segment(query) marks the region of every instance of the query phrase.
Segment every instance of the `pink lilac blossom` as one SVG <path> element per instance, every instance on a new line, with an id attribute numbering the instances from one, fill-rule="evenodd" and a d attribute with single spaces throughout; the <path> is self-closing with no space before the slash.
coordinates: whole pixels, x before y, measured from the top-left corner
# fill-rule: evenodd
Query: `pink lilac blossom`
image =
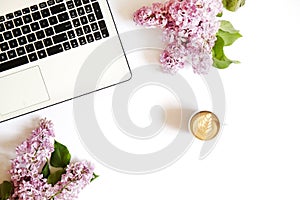
<path id="1" fill-rule="evenodd" d="M 47 181 L 40 172 L 42 167 L 50 157 L 52 152 L 54 151 L 54 144 L 53 140 L 54 136 L 53 126 L 52 122 L 44 119 L 40 121 L 40 126 L 32 132 L 32 135 L 16 148 L 16 158 L 12 160 L 11 169 L 9 172 L 11 175 L 11 182 L 13 183 L 14 191 L 10 199 L 8 200 L 70 200 L 76 198 L 81 190 L 90 182 L 93 177 L 93 173 L 94 167 L 86 161 L 69 164 L 66 169 L 66 173 L 62 175 L 61 181 L 53 186 L 47 183 Z"/>
<path id="2" fill-rule="evenodd" d="M 94 168 L 89 162 L 85 161 L 81 162 L 79 162 L 73 163 L 67 166 L 66 173 L 67 174 L 63 174 L 61 180 L 48 191 L 49 199 L 58 200 L 71 200 L 77 198 L 81 190 L 88 185 L 93 177 L 93 172 Z"/>
<path id="3" fill-rule="evenodd" d="M 47 183 L 47 179 L 43 179 L 43 175 L 39 173 L 40 168 L 41 168 L 54 150 L 53 143 L 54 132 L 53 129 L 53 124 L 49 121 L 45 120 L 41 120 L 40 125 L 37 129 L 32 132 L 32 135 L 19 146 L 16 149 L 16 158 L 12 160 L 10 173 L 12 182 L 14 187 L 14 192 L 12 196 L 12 199 L 26 200 L 30 199 L 35 200 L 41 200 L 45 199 L 44 192 L 51 186 Z"/>
<path id="4" fill-rule="evenodd" d="M 216 34 L 219 28 L 220 24 L 217 18 L 217 14 L 221 13 L 223 8 L 222 0 L 170 0 L 164 3 L 155 3 L 148 7 L 144 6 L 135 12 L 133 20 L 139 25 L 150 27 L 158 27 L 163 29 L 163 41 L 168 44 L 166 48 L 163 52 L 160 59 L 163 71 L 174 73 L 184 66 L 185 61 L 190 60 L 192 64 L 195 73 L 202 74 L 206 74 L 213 63 L 212 56 L 212 49 L 216 40 Z"/>

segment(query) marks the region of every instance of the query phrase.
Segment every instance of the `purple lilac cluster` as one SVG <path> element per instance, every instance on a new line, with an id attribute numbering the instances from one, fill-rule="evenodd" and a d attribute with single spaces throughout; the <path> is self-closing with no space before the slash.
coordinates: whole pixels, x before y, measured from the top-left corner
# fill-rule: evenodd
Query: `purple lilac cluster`
<path id="1" fill-rule="evenodd" d="M 32 135 L 19 146 L 16 149 L 16 158 L 12 160 L 11 168 L 10 172 L 11 176 L 11 180 L 13 184 L 14 188 L 14 194 L 12 195 L 12 199 L 28 200 L 29 199 L 44 199 L 45 193 L 50 186 L 47 182 L 47 180 L 43 178 L 43 175 L 39 173 L 40 169 L 49 157 L 54 150 L 53 141 L 52 141 L 54 136 L 53 125 L 50 121 L 45 120 L 41 120 L 40 125 L 37 129 L 32 132 Z"/>
<path id="2" fill-rule="evenodd" d="M 78 197 L 79 193 L 84 187 L 88 185 L 93 177 L 93 172 L 94 168 L 93 167 L 89 162 L 84 161 L 82 162 L 73 163 L 67 166 L 66 173 L 62 175 L 61 181 L 60 181 L 49 190 L 48 193 L 49 199 L 58 200 L 70 200 L 74 199 Z"/>
<path id="3" fill-rule="evenodd" d="M 184 67 L 184 63 L 188 60 L 191 61 L 194 72 L 200 74 L 206 74 L 213 63 L 212 52 L 216 39 L 216 34 L 220 27 L 220 23 L 217 18 L 217 15 L 222 12 L 223 7 L 222 0 L 170 0 L 164 3 L 154 3 L 149 7 L 144 6 L 134 13 L 134 21 L 139 25 L 150 27 L 159 27 L 164 30 L 163 34 L 164 34 L 163 40 L 167 43 L 166 49 L 162 52 L 160 60 L 164 71 L 172 73 L 176 73 L 179 69 Z"/>
<path id="4" fill-rule="evenodd" d="M 47 181 L 40 172 L 42 167 L 47 161 L 50 158 L 51 154 L 54 150 L 53 138 L 54 138 L 53 124 L 49 121 L 45 120 L 41 120 L 39 127 L 33 131 L 31 136 L 19 146 L 16 149 L 17 156 L 12 161 L 10 173 L 12 182 L 14 187 L 14 192 L 9 200 L 70 200 L 76 198 L 81 190 L 89 183 L 93 176 L 93 166 L 89 163 L 85 161 L 81 162 L 73 163 L 67 166 L 66 173 L 62 175 L 62 180 L 53 186 L 47 183 Z"/>

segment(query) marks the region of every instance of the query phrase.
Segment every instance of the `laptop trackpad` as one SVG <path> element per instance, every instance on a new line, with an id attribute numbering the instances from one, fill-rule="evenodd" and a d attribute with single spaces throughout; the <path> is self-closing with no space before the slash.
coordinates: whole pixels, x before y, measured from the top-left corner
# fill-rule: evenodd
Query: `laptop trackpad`
<path id="1" fill-rule="evenodd" d="M 1 93 L 0 102 L 0 114 L 4 115 L 38 104 L 46 101 L 50 99 L 47 90 L 40 70 L 38 66 L 5 76 L 0 78 L 0 95 Z"/>

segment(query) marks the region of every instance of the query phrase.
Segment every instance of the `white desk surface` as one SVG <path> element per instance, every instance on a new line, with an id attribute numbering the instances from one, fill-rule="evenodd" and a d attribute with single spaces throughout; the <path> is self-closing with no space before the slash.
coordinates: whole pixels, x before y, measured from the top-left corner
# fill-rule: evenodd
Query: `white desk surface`
<path id="1" fill-rule="evenodd" d="M 230 19 L 236 28 L 240 29 L 244 37 L 237 42 L 232 48 L 227 48 L 228 56 L 242 61 L 241 65 L 234 65 L 227 69 L 219 71 L 225 88 L 226 100 L 226 117 L 224 129 L 221 137 L 216 147 L 208 157 L 203 160 L 198 160 L 199 152 L 203 143 L 195 140 L 185 155 L 172 165 L 158 172 L 144 175 L 133 175 L 117 172 L 99 163 L 90 156 L 82 145 L 75 130 L 72 106 L 72 101 L 55 106 L 0 124 L 0 182 L 9 177 L 5 174 L 9 167 L 9 158 L 14 158 L 14 149 L 36 125 L 36 119 L 46 117 L 54 122 L 57 140 L 67 145 L 74 156 L 80 159 L 90 160 L 96 164 L 96 173 L 101 175 L 99 179 L 88 186 L 81 194 L 79 199 L 103 199 L 107 200 L 120 199 L 143 200 L 164 199 L 185 199 L 196 200 L 201 199 L 210 200 L 229 199 L 233 200 L 248 199 L 299 199 L 300 162 L 299 105 L 300 100 L 299 91 L 299 51 L 300 41 L 299 16 L 300 2 L 296 0 L 278 1 L 264 0 L 266 1 L 247 0 L 245 7 L 233 14 L 225 13 L 224 18 Z M 155 1 L 138 1 L 110 0 L 121 33 L 139 28 L 131 20 L 131 15 L 137 8 Z M 121 142 L 117 137 L 112 137 L 114 144 L 133 152 L 154 151 L 162 145 L 168 145 L 168 136 L 159 144 L 155 143 L 142 146 L 136 141 L 125 140 Z M 137 93 L 134 104 L 129 102 L 131 108 L 131 115 L 137 125 L 149 123 L 149 112 L 138 112 L 144 105 L 143 95 Z M 138 65 L 139 58 L 143 62 L 156 62 L 159 52 L 141 53 L 141 58 L 135 57 L 135 61 L 130 61 Z M 199 91 L 200 109 L 210 109 L 210 96 Z M 96 98 L 110 98 L 115 88 L 110 88 L 96 94 Z M 194 77 L 191 69 L 180 72 Z M 99 114 L 103 115 L 111 113 L 103 113 L 99 109 Z M 150 55 L 146 59 L 142 55 Z M 112 120 L 111 127 L 115 126 Z"/>

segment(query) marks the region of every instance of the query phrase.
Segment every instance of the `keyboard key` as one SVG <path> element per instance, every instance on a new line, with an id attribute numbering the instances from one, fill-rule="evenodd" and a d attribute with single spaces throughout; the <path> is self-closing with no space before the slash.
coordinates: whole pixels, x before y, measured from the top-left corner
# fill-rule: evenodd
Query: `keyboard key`
<path id="1" fill-rule="evenodd" d="M 23 21 L 21 17 L 14 19 L 15 26 L 18 27 L 23 25 Z"/>
<path id="2" fill-rule="evenodd" d="M 39 30 L 41 31 L 36 32 L 36 35 L 37 39 L 41 39 L 45 38 L 45 34 L 43 30 Z"/>
<path id="3" fill-rule="evenodd" d="M 27 54 L 28 53 L 30 53 L 34 51 L 34 45 L 33 44 L 29 44 L 25 46 Z"/>
<path id="4" fill-rule="evenodd" d="M 72 48 L 75 48 L 79 46 L 77 40 L 75 39 L 70 41 Z"/>
<path id="5" fill-rule="evenodd" d="M 92 4 L 92 6 L 96 15 L 96 17 L 98 20 L 103 18 L 103 15 L 101 11 L 100 6 L 98 2 L 96 2 Z"/>
<path id="6" fill-rule="evenodd" d="M 99 26 L 101 30 L 104 29 L 106 29 L 106 25 L 104 20 L 102 20 L 98 22 Z"/>
<path id="7" fill-rule="evenodd" d="M 19 28 L 17 28 L 13 30 L 12 31 L 14 37 L 18 37 L 22 35 L 21 29 Z"/>
<path id="8" fill-rule="evenodd" d="M 16 17 L 18 17 L 22 15 L 22 11 L 20 10 L 16 11 L 14 13 L 15 18 Z"/>
<path id="9" fill-rule="evenodd" d="M 59 14 L 58 17 L 59 22 L 63 22 L 69 19 L 68 13 L 61 13 L 63 14 Z"/>
<path id="10" fill-rule="evenodd" d="M 29 63 L 29 61 L 27 57 L 28 56 L 23 56 L 16 59 L 12 60 L 11 60 L 7 62 L 3 63 L 0 63 L 0 72 L 2 72 L 16 67 Z"/>
<path id="11" fill-rule="evenodd" d="M 6 28 L 6 30 L 8 30 L 14 28 L 14 26 L 13 21 L 8 21 L 4 23 Z"/>
<path id="12" fill-rule="evenodd" d="M 57 35 L 52 38 L 55 45 L 56 44 L 57 44 L 67 40 L 68 38 L 66 33 L 62 33 L 62 34 Z"/>
<path id="13" fill-rule="evenodd" d="M 94 22 L 96 20 L 94 14 L 89 14 L 88 17 L 89 22 Z"/>
<path id="14" fill-rule="evenodd" d="M 42 51 L 38 51 L 37 54 L 39 59 L 41 59 L 47 57 L 47 55 L 45 50 L 40 50 Z"/>
<path id="15" fill-rule="evenodd" d="M 41 19 L 41 15 L 40 12 L 34 12 L 32 15 L 34 21 L 39 20 Z"/>
<path id="16" fill-rule="evenodd" d="M 15 50 L 10 50 L 12 51 L 8 51 L 7 54 L 9 58 L 9 59 L 13 59 L 13 58 L 17 57 L 17 55 Z"/>
<path id="17" fill-rule="evenodd" d="M 8 32 L 4 32 L 3 35 L 5 40 L 9 40 L 13 38 L 12 32 L 10 31 L 6 31 Z"/>
<path id="18" fill-rule="evenodd" d="M 25 48 L 24 47 L 20 47 L 16 49 L 18 57 L 19 56 L 21 56 L 25 54 L 26 52 L 25 53 Z"/>
<path id="19" fill-rule="evenodd" d="M 0 26 L 0 33 L 6 30 L 5 29 L 5 28 L 3 23 L 1 23 Z"/>
<path id="20" fill-rule="evenodd" d="M 101 33 L 103 37 L 104 38 L 109 37 L 109 33 L 107 29 L 103 29 L 102 28 Z"/>
<path id="21" fill-rule="evenodd" d="M 0 43 L 4 41 L 4 39 L 2 34 L 0 34 Z"/>
<path id="22" fill-rule="evenodd" d="M 26 14 L 30 13 L 30 9 L 28 8 L 24 8 L 23 10 L 22 8 L 22 13 L 25 14 Z"/>
<path id="23" fill-rule="evenodd" d="M 40 29 L 40 27 L 38 23 L 36 22 L 35 22 L 30 25 L 32 30 L 32 31 L 36 31 Z"/>
<path id="24" fill-rule="evenodd" d="M 0 62 L 3 62 L 7 60 L 8 58 L 6 54 L 7 53 L 1 53 L 0 56 Z"/>
<path id="25" fill-rule="evenodd" d="M 56 0 L 56 4 L 57 3 L 63 2 L 63 0 Z"/>
<path id="26" fill-rule="evenodd" d="M 72 28 L 72 26 L 71 22 L 65 22 L 65 23 L 54 26 L 54 29 L 56 33 L 60 33 L 68 30 Z"/>
<path id="27" fill-rule="evenodd" d="M 53 15 L 66 11 L 66 8 L 64 3 L 60 3 L 62 4 L 59 4 L 50 8 L 51 14 Z"/>
<path id="28" fill-rule="evenodd" d="M 43 2 L 39 4 L 40 9 L 42 9 L 46 7 L 47 7 L 47 6 L 46 2 Z"/>
<path id="29" fill-rule="evenodd" d="M 75 34 L 73 30 L 67 32 L 69 39 L 71 39 L 75 38 Z"/>
<path id="30" fill-rule="evenodd" d="M 75 19 L 71 22 L 73 22 L 73 26 L 76 27 L 80 26 L 80 22 L 79 19 Z"/>
<path id="31" fill-rule="evenodd" d="M 4 16 L 0 16 L 0 22 L 1 22 L 5 21 L 5 17 Z"/>
<path id="32" fill-rule="evenodd" d="M 75 7 L 73 2 L 72 1 L 68 1 L 66 2 L 68 9 L 73 9 Z"/>
<path id="33" fill-rule="evenodd" d="M 84 45 L 88 43 L 87 42 L 85 38 L 86 37 L 81 37 L 77 40 L 79 40 L 80 45 Z"/>
<path id="34" fill-rule="evenodd" d="M 9 45 L 11 49 L 18 47 L 18 43 L 16 39 L 11 40 L 9 41 Z"/>
<path id="35" fill-rule="evenodd" d="M 86 4 L 90 2 L 89 0 L 82 0 L 83 4 Z"/>
<path id="36" fill-rule="evenodd" d="M 92 8 L 91 5 L 86 5 L 85 8 L 86 13 L 91 13 L 92 12 Z"/>
<path id="37" fill-rule="evenodd" d="M 84 33 L 87 34 L 91 32 L 90 26 L 88 25 L 87 25 L 83 27 Z"/>
<path id="38" fill-rule="evenodd" d="M 36 41 L 36 37 L 34 33 L 30 33 L 32 34 L 27 35 L 27 38 L 28 42 L 32 42 Z"/>
<path id="39" fill-rule="evenodd" d="M 25 47 L 26 48 L 26 52 L 29 53 L 33 52 L 35 50 L 33 44 L 30 44 Z"/>
<path id="40" fill-rule="evenodd" d="M 10 13 L 6 15 L 6 19 L 9 20 L 14 18 L 14 14 L 12 13 Z"/>
<path id="41" fill-rule="evenodd" d="M 36 5 L 34 5 L 30 7 L 30 10 L 33 12 L 38 10 L 38 6 Z"/>
<path id="42" fill-rule="evenodd" d="M 75 9 L 73 10 L 71 10 L 70 13 L 71 18 L 73 18 L 77 17 L 77 13 Z"/>
<path id="43" fill-rule="evenodd" d="M 58 23 L 57 17 L 55 16 L 51 17 L 50 16 L 49 21 L 50 25 L 54 25 Z"/>
<path id="44" fill-rule="evenodd" d="M 51 6 L 55 4 L 54 0 L 48 0 L 47 2 L 48 6 Z"/>
<path id="45" fill-rule="evenodd" d="M 82 7 L 81 7 L 77 9 L 78 15 L 81 16 L 85 14 L 84 8 Z"/>
<path id="46" fill-rule="evenodd" d="M 61 52 L 63 52 L 63 48 L 61 44 L 54 46 L 46 49 L 47 52 L 49 56 L 51 56 Z"/>
<path id="47" fill-rule="evenodd" d="M 63 43 L 64 50 L 66 51 L 71 49 L 71 46 L 69 42 L 64 42 L 66 43 Z"/>
<path id="48" fill-rule="evenodd" d="M 84 16 L 80 18 L 81 24 L 84 25 L 88 23 L 87 17 L 85 16 Z"/>
<path id="49" fill-rule="evenodd" d="M 25 24 L 27 24 L 31 22 L 32 22 L 32 17 L 29 15 L 27 15 L 23 17 L 23 20 Z"/>
<path id="50" fill-rule="evenodd" d="M 94 42 L 94 39 L 92 34 L 90 34 L 86 36 L 86 38 L 88 42 L 89 43 Z"/>
<path id="51" fill-rule="evenodd" d="M 45 19 L 43 20 L 42 20 L 39 22 L 41 27 L 41 28 L 45 28 L 49 26 L 49 24 L 47 20 Z"/>
<path id="52" fill-rule="evenodd" d="M 94 32 L 94 36 L 95 40 L 99 40 L 102 39 L 101 33 L 97 31 L 98 32 Z"/>
<path id="53" fill-rule="evenodd" d="M 36 50 L 39 50 L 43 48 L 44 46 L 42 41 L 37 41 L 39 42 L 35 42 L 34 45 Z"/>
<path id="54" fill-rule="evenodd" d="M 48 8 L 44 9 L 41 11 L 41 13 L 44 19 L 45 18 L 47 17 L 50 16 L 50 12 Z"/>
<path id="55" fill-rule="evenodd" d="M 0 48 L 2 52 L 6 51 L 10 48 L 9 47 L 7 42 L 2 43 L 0 44 Z"/>
<path id="56" fill-rule="evenodd" d="M 75 30 L 78 37 L 83 35 L 83 32 L 82 28 L 78 28 Z"/>
<path id="57" fill-rule="evenodd" d="M 33 21 L 32 20 L 32 19 L 30 15 L 25 15 L 23 18 L 24 23 L 27 24 Z"/>
<path id="58" fill-rule="evenodd" d="M 23 45 L 27 44 L 27 40 L 25 36 L 21 36 L 23 37 L 18 38 L 19 45 Z"/>
<path id="59" fill-rule="evenodd" d="M 25 34 L 27 34 L 31 32 L 29 25 L 26 25 L 21 28 L 22 29 L 22 33 Z"/>
<path id="60" fill-rule="evenodd" d="M 30 62 L 32 62 L 38 60 L 37 54 L 36 53 L 32 53 L 28 55 Z"/>
<path id="61" fill-rule="evenodd" d="M 93 23 L 92 25 L 91 23 L 92 31 L 97 31 L 99 29 L 97 23 Z"/>
<path id="62" fill-rule="evenodd" d="M 53 45 L 53 43 L 51 38 L 48 38 L 43 40 L 44 44 L 45 47 L 49 47 L 49 46 Z"/>
<path id="63" fill-rule="evenodd" d="M 82 1 L 80 0 L 74 0 L 76 6 L 78 7 L 82 5 Z"/>
<path id="64" fill-rule="evenodd" d="M 48 37 L 54 35 L 54 31 L 52 27 L 45 29 L 45 32 Z"/>

